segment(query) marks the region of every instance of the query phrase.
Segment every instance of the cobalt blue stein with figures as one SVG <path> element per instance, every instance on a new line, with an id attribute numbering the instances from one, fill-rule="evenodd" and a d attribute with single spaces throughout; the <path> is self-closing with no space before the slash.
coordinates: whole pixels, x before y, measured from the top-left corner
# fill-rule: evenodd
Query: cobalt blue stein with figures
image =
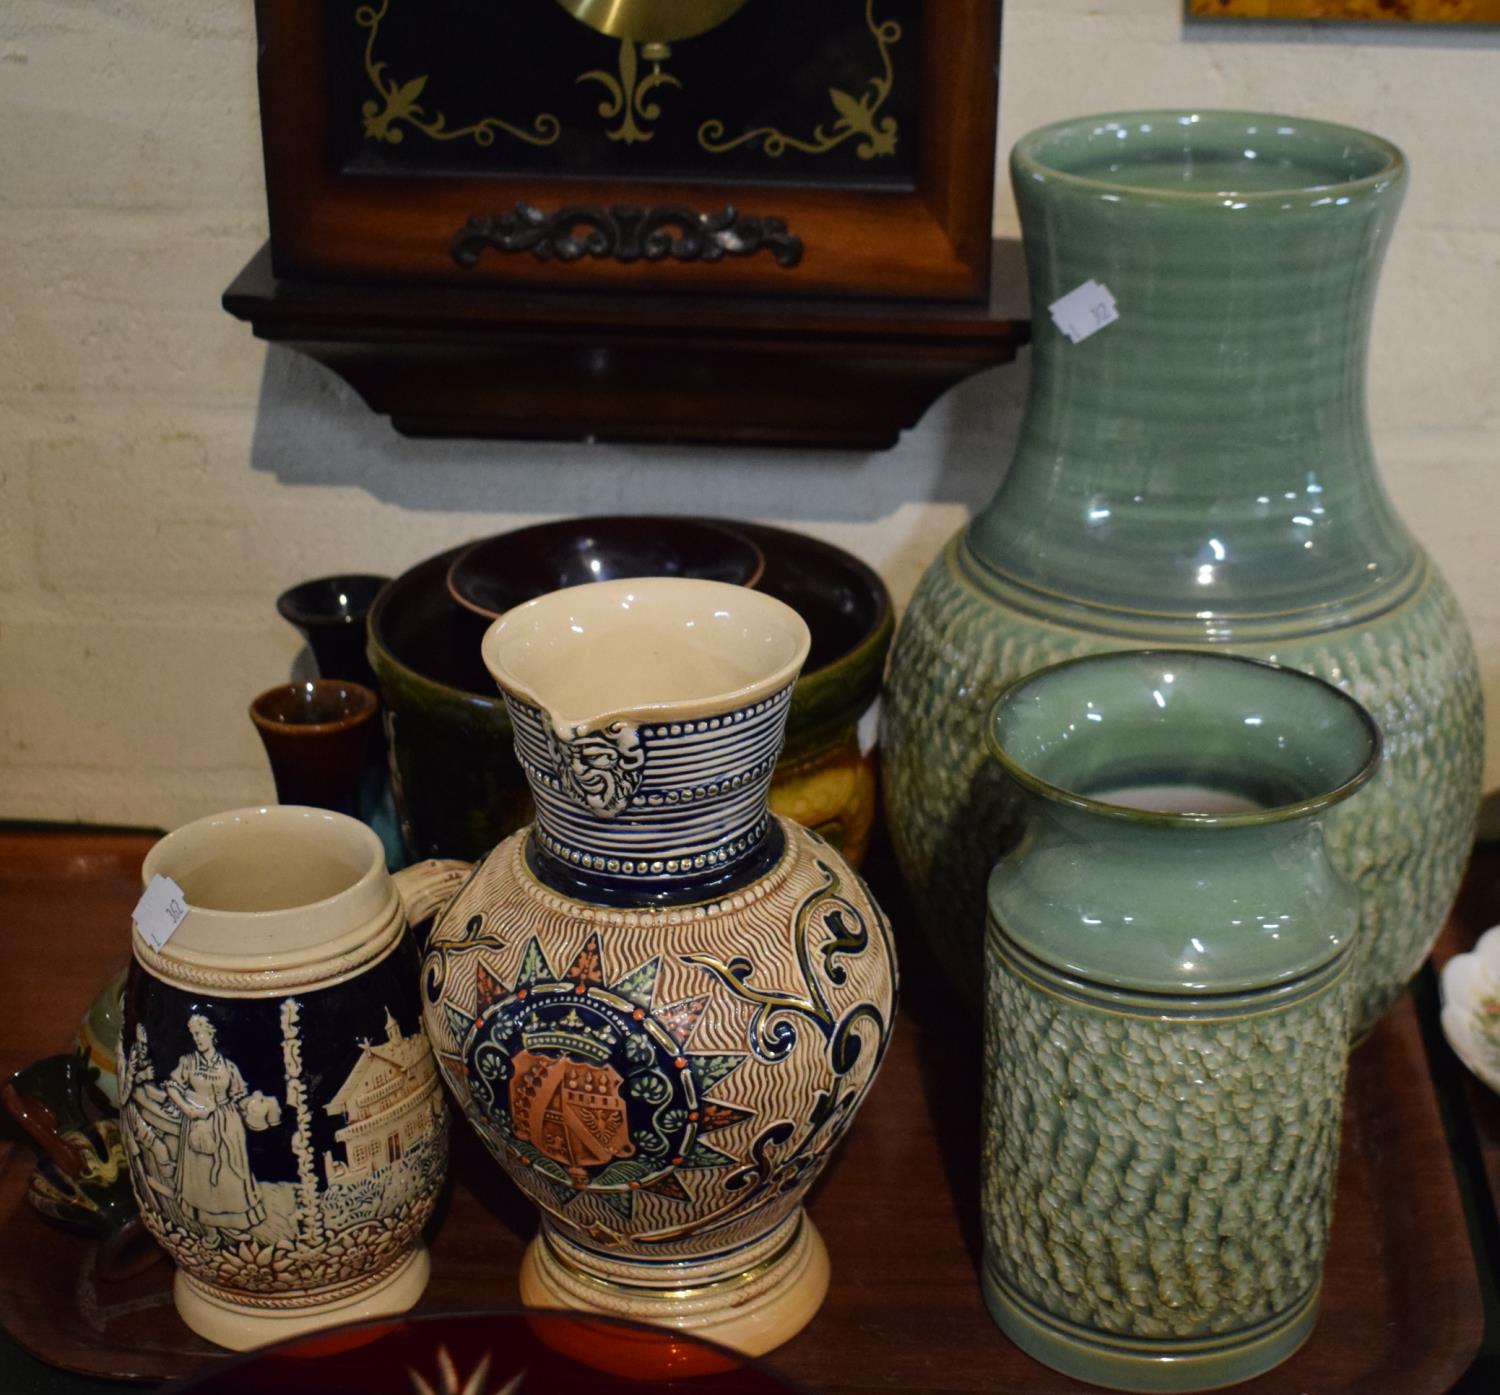
<path id="1" fill-rule="evenodd" d="M 404 1311 L 422 1294 L 429 1272 L 421 1234 L 446 1172 L 447 1111 L 417 1001 L 418 952 L 407 924 L 428 899 L 452 893 L 454 867 L 429 862 L 391 877 L 377 835 L 354 819 L 316 808 L 284 806 L 234 811 L 190 823 L 156 844 L 144 861 L 145 894 L 137 907 L 118 1061 L 122 1133 L 132 1181 L 146 1227 L 177 1264 L 174 1301 L 188 1327 L 219 1345 L 242 1349 L 343 1322 Z"/>

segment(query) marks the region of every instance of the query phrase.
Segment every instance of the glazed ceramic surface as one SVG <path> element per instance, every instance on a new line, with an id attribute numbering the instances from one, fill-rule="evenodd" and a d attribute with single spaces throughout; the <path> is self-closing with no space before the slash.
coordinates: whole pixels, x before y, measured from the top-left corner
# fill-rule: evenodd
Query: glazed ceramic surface
<path id="1" fill-rule="evenodd" d="M 406 846 L 416 856 L 478 857 L 533 817 L 529 791 L 515 757 L 509 718 L 478 656 L 486 622 L 458 605 L 447 592 L 445 575 L 458 554 L 452 551 L 424 562 L 394 581 L 370 611 L 370 657 L 379 677 L 391 739 L 392 781 Z M 757 589 L 788 603 L 806 619 L 814 635 L 808 663 L 794 691 L 784 752 L 773 783 L 771 808 L 812 827 L 857 865 L 867 845 L 877 795 L 872 731 L 867 728 L 894 625 L 889 593 L 872 570 L 842 550 L 790 531 L 756 525 L 737 525 L 762 550 L 767 564 Z M 532 577 L 532 590 L 540 589 L 545 578 Z M 574 520 L 577 529 L 594 521 Z"/>
<path id="2" fill-rule="evenodd" d="M 78 1055 L 56 1055 L 30 1065 L 0 1084 L 0 1120 L 29 1145 L 37 1161 L 26 1192 L 30 1205 L 53 1222 L 102 1242 L 93 1269 L 106 1282 L 127 1277 L 154 1263 L 161 1256 L 142 1226 L 127 1170 L 125 1148 L 117 1119 L 93 1114 L 85 1107 L 86 1060 Z"/>
<path id="3" fill-rule="evenodd" d="M 280 685 L 260 694 L 250 703 L 249 713 L 270 763 L 279 803 L 316 806 L 357 817 L 361 811 L 361 797 L 369 750 L 378 731 L 378 700 L 373 690 L 348 680 L 316 679 Z"/>
<path id="4" fill-rule="evenodd" d="M 367 655 L 367 620 L 369 609 L 390 578 L 372 574 L 342 574 L 306 581 L 286 590 L 277 599 L 277 611 L 304 636 L 313 654 L 321 680 L 344 681 L 378 693 L 378 684 Z M 406 862 L 389 785 L 387 745 L 379 716 L 369 739 L 358 792 L 351 808 L 342 796 L 339 802 L 300 794 L 277 794 L 282 803 L 307 803 L 353 813 L 376 830 L 385 846 L 389 866 L 400 867 Z M 275 769 L 278 758 L 267 749 Z"/>
<path id="5" fill-rule="evenodd" d="M 808 633 L 797 614 L 771 597 L 714 583 L 661 579 L 573 588 L 512 611 L 488 632 L 483 652 L 510 705 L 518 752 L 536 797 L 537 825 L 505 842 L 483 862 L 434 930 L 423 966 L 424 1011 L 442 1071 L 471 1124 L 544 1216 L 521 1278 L 526 1302 L 618 1313 L 698 1332 L 753 1354 L 778 1344 L 812 1317 L 827 1285 L 827 1256 L 800 1203 L 880 1065 L 893 1018 L 895 966 L 888 926 L 855 873 L 815 834 L 768 813 L 766 798 Z"/>
<path id="6" fill-rule="evenodd" d="M 511 531 L 467 546 L 453 559 L 447 574 L 448 590 L 461 605 L 489 619 L 551 590 L 602 581 L 657 576 L 692 577 L 754 587 L 764 571 L 765 559 L 759 547 L 740 531 L 703 519 L 622 515 L 560 520 Z"/>
<path id="7" fill-rule="evenodd" d="M 1135 645 L 1168 644 L 1234 649 L 1321 675 L 1358 698 L 1381 723 L 1389 754 L 1377 779 L 1328 821 L 1335 861 L 1361 890 L 1363 932 L 1355 950 L 1355 1032 L 1367 1031 L 1419 965 L 1451 904 L 1472 838 L 1482 767 L 1482 703 L 1473 648 L 1451 592 L 1391 509 L 1377 479 L 1364 414 L 1364 365 L 1375 280 L 1406 180 L 1400 152 L 1374 136 L 1317 122 L 1231 113 L 1164 113 L 1093 118 L 1042 129 L 1018 143 L 1012 159 L 1034 305 L 1044 308 L 1089 278 L 1109 287 L 1121 317 L 1080 342 L 1070 342 L 1042 312 L 1035 315 L 1032 391 L 1016 456 L 992 503 L 945 550 L 921 582 L 896 640 L 884 704 L 883 773 L 892 837 L 924 922 L 960 993 L 976 981 L 985 870 L 1015 831 L 1017 808 L 982 749 L 983 716 L 1004 683 L 1062 657 Z"/>
<path id="8" fill-rule="evenodd" d="M 283 806 L 239 811 L 188 824 L 156 845 L 146 859 L 142 879 L 168 876 L 181 888 L 188 914 L 159 950 L 136 928 L 120 1050 L 121 1117 L 135 1190 L 149 1228 L 178 1265 L 176 1303 L 187 1325 L 211 1340 L 237 1349 L 367 1315 L 405 1311 L 426 1286 L 427 1259 L 420 1235 L 444 1176 L 447 1152 L 446 1108 L 418 1008 L 417 953 L 378 839 L 365 825 L 323 810 Z M 433 877 L 450 891 L 441 870 L 427 866 L 402 875 L 414 889 Z"/>
<path id="9" fill-rule="evenodd" d="M 1440 980 L 1442 1000 L 1441 1025 L 1450 1046 L 1467 1067 L 1493 1090 L 1500 1092 L 1500 927 L 1494 927 L 1482 934 L 1471 952 L 1454 956 L 1444 966 Z"/>
<path id="10" fill-rule="evenodd" d="M 990 734 L 999 763 L 1027 800 L 1026 833 L 989 880 L 984 1148 L 985 1295 L 998 1322 L 1024 1349 L 1073 1376 L 1126 1390 L 1194 1391 L 1252 1378 L 1292 1352 L 1313 1327 L 1331 1211 L 1349 1023 L 1349 966 L 1360 902 L 1327 857 L 1320 820 L 1373 775 L 1380 739 L 1369 715 L 1331 686 L 1291 670 L 1187 651 L 1151 651 L 1084 658 L 1039 672 L 1001 695 Z"/>
<path id="11" fill-rule="evenodd" d="M 366 620 L 371 605 L 389 578 L 371 574 L 342 574 L 305 581 L 283 592 L 277 599 L 277 612 L 303 635 L 313 653 L 320 678 L 348 680 L 373 689 L 374 677 L 366 656 Z"/>
<path id="12" fill-rule="evenodd" d="M 110 1108 L 117 1111 L 119 1107 L 118 1082 L 115 1071 L 127 969 L 122 969 L 113 974 L 89 1006 L 80 1022 L 75 1039 L 75 1050 L 81 1058 L 81 1068 L 89 1085 L 96 1089 Z"/>
<path id="13" fill-rule="evenodd" d="M 878 800 L 875 742 L 879 688 L 896 623 L 889 590 L 873 569 L 843 550 L 802 534 L 763 525 L 736 524 L 764 551 L 767 567 L 757 589 L 790 605 L 808 624 L 812 638 L 810 652 L 793 693 L 786 740 L 769 795 L 772 810 L 815 830 L 857 868 L 867 852 Z"/>
<path id="14" fill-rule="evenodd" d="M 531 818 L 530 795 L 516 760 L 508 716 L 478 655 L 487 620 L 459 606 L 447 590 L 446 575 L 457 549 L 428 559 L 396 578 L 375 601 L 369 616 L 369 657 L 380 686 L 389 745 L 391 786 L 405 847 L 413 857 L 477 858 Z"/>

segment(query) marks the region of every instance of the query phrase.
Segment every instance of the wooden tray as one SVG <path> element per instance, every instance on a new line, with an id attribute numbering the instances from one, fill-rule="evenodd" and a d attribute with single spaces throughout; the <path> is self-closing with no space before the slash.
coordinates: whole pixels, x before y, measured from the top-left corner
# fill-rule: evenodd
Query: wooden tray
<path id="1" fill-rule="evenodd" d="M 833 1285 L 828 1301 L 809 1328 L 771 1358 L 776 1369 L 826 1395 L 898 1390 L 996 1395 L 1058 1395 L 1087 1389 L 1026 1358 L 1001 1335 L 984 1310 L 978 1287 L 977 1044 L 952 1012 L 914 936 L 902 943 L 905 1007 L 881 1079 L 810 1205 L 833 1258 Z M 1354 1058 L 1322 1319 L 1308 1346 L 1279 1369 L 1239 1389 L 1258 1395 L 1436 1395 L 1449 1389 L 1472 1363 L 1484 1330 L 1478 1280 L 1415 1009 L 1406 997 Z M 166 1265 L 124 1285 L 104 1286 L 92 1278 L 92 1246 L 45 1224 L 21 1200 L 30 1161 L 11 1157 L 0 1174 L 0 1324 L 41 1360 L 79 1372 L 147 1381 L 195 1372 L 220 1355 L 187 1332 L 171 1307 Z M 456 1134 L 455 1175 L 432 1231 L 433 1280 L 419 1310 L 467 1309 L 516 1303 L 516 1267 L 532 1222 L 527 1208 L 471 1140 Z M 69 959 L 95 965 L 77 991 L 76 1017 L 122 940 L 137 882 L 119 882 L 114 925 L 91 925 L 109 899 L 96 884 L 77 898 L 54 883 L 49 906 L 90 909 L 68 914 L 70 934 L 95 945 L 94 961 L 71 944 Z M 9 982 L 34 950 L 41 881 L 33 872 L 22 877 L 32 890 L 20 895 L 0 836 L 0 982 Z M 869 872 L 899 917 L 901 907 L 876 852 Z M 0 1049 L 16 1034 L 13 1022 L 0 1027 Z"/>

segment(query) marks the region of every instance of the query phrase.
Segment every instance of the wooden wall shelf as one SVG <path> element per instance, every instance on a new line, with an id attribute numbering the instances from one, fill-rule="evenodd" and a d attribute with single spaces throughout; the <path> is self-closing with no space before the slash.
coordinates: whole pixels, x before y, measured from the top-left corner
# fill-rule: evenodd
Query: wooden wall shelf
<path id="1" fill-rule="evenodd" d="M 359 283 L 276 276 L 268 243 L 224 292 L 223 305 L 265 340 L 295 348 L 333 370 L 406 435 L 629 441 L 886 449 L 946 390 L 979 370 L 1010 361 L 1029 336 L 1029 324 L 998 309 L 1000 295 L 1018 301 L 1017 248 L 1000 243 L 990 304 L 652 293 Z"/>

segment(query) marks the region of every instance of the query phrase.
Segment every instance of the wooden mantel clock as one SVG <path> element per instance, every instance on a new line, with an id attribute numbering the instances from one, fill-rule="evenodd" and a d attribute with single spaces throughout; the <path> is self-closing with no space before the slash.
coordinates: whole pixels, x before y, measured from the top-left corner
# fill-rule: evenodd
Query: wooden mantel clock
<path id="1" fill-rule="evenodd" d="M 226 307 L 265 337 L 312 353 L 409 434 L 887 446 L 952 382 L 1013 355 L 1027 328 L 992 307 L 990 230 L 999 20 L 997 0 L 257 0 L 261 111 L 272 238 L 224 295 Z"/>

